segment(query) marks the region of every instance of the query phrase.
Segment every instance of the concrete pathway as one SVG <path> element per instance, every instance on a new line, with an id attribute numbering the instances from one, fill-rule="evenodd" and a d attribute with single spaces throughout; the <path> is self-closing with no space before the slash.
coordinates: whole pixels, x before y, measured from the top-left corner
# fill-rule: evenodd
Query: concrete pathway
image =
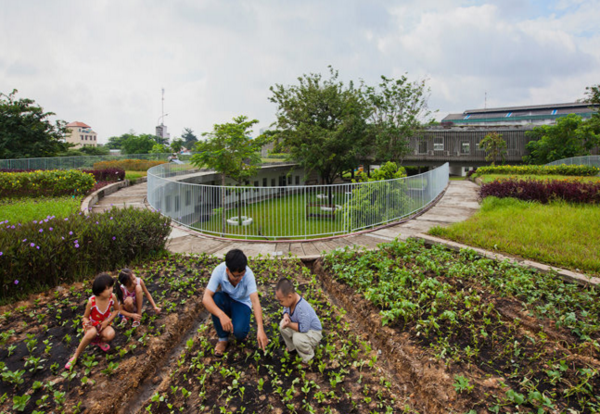
<path id="1" fill-rule="evenodd" d="M 290 253 L 301 258 L 316 257 L 326 252 L 352 245 L 374 248 L 380 243 L 391 241 L 397 237 L 403 239 L 425 232 L 434 226 L 447 226 L 453 223 L 466 220 L 479 209 L 478 196 L 478 186 L 470 181 L 450 181 L 450 184 L 441 200 L 437 204 L 420 216 L 404 223 L 391 226 L 365 233 L 318 241 L 288 242 L 284 241 L 275 243 L 253 242 L 246 242 L 242 240 L 217 240 L 194 232 L 184 227 L 175 225 L 171 233 L 167 247 L 170 251 L 180 253 L 204 253 L 224 256 L 231 248 L 240 248 L 251 258 L 259 255 L 286 256 Z M 137 208 L 145 208 L 145 201 L 147 190 L 147 184 L 143 183 L 133 186 L 124 188 L 102 199 L 93 207 L 93 211 L 102 211 L 109 208 L 113 205 L 120 206 L 133 206 Z"/>

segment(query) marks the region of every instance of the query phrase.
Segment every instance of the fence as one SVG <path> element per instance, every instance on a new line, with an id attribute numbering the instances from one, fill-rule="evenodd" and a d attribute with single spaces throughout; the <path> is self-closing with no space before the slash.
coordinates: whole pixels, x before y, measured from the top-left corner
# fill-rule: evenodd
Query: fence
<path id="1" fill-rule="evenodd" d="M 364 229 L 399 220 L 421 210 L 438 197 L 448 184 L 449 164 L 447 163 L 436 169 L 419 175 L 398 179 L 374 182 L 307 186 L 282 186 L 260 187 L 220 186 L 186 183 L 172 178 L 195 172 L 192 166 L 165 164 L 148 169 L 148 201 L 151 206 L 178 223 L 210 235 L 254 240 L 305 239 L 352 233 Z"/>
<path id="2" fill-rule="evenodd" d="M 600 155 L 592 155 L 590 156 L 582 156 L 563 159 L 559 160 L 547 164 L 545 164 L 549 166 L 566 164 L 564 165 L 585 165 L 598 167 L 600 168 Z"/>
<path id="3" fill-rule="evenodd" d="M 0 159 L 0 169 L 38 169 L 42 170 L 61 169 L 92 168 L 94 163 L 102 161 L 111 161 L 129 159 L 154 160 L 168 161 L 169 157 L 171 153 L 163 154 L 131 154 L 117 155 L 95 156 L 48 157 L 42 158 L 6 159 Z M 188 160 L 190 156 L 181 154 L 177 157 L 184 161 Z"/>

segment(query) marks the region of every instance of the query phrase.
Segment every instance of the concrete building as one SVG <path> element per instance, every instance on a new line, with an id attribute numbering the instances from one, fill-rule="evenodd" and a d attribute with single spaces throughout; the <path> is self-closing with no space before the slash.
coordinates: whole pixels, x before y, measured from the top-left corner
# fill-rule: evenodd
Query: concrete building
<path id="1" fill-rule="evenodd" d="M 575 114 L 585 118 L 589 118 L 596 111 L 600 110 L 600 105 L 594 105 L 584 102 L 569 103 L 510 107 L 498 108 L 471 109 L 459 114 L 450 114 L 441 121 L 443 126 L 527 126 L 549 125 L 556 123 L 556 119 L 571 114 Z"/>
<path id="2" fill-rule="evenodd" d="M 66 125 L 67 130 L 66 141 L 68 143 L 76 144 L 75 149 L 80 148 L 86 146 L 90 146 L 97 147 L 97 134 L 92 130 L 90 126 L 82 122 L 76 121 L 77 122 L 72 122 Z"/>

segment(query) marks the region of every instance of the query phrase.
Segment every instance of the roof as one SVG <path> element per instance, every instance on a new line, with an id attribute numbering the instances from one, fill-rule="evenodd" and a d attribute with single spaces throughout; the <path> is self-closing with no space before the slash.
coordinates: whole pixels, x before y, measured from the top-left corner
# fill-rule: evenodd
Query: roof
<path id="1" fill-rule="evenodd" d="M 91 128 L 90 126 L 82 122 L 76 121 L 74 122 L 72 122 L 66 125 L 66 127 L 76 127 Z"/>
<path id="2" fill-rule="evenodd" d="M 462 113 L 454 114 L 450 114 L 443 119 L 442 122 L 450 121 L 463 123 L 488 121 L 505 122 L 509 122 L 516 120 L 553 119 L 570 114 L 577 114 L 583 116 L 589 116 L 593 113 L 594 109 L 600 109 L 600 105 L 594 105 L 588 102 L 575 102 L 573 103 L 562 103 L 542 105 L 521 106 L 494 108 L 475 109 L 467 110 Z"/>

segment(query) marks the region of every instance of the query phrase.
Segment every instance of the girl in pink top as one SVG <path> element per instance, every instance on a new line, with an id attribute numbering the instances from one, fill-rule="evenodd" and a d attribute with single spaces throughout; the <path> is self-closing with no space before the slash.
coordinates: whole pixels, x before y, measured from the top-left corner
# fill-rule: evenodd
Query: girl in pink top
<path id="1" fill-rule="evenodd" d="M 143 300 L 143 296 L 145 295 L 156 313 L 160 313 L 161 309 L 157 307 L 143 281 L 138 277 L 136 277 L 130 269 L 125 268 L 120 273 L 118 278 L 120 285 L 116 290 L 117 296 L 119 301 L 122 305 L 122 308 L 120 312 L 125 322 L 130 318 L 134 320 L 133 325 L 134 328 L 139 326 L 141 318 Z"/>
<path id="2" fill-rule="evenodd" d="M 95 277 L 92 288 L 94 295 L 90 297 L 87 303 L 83 319 L 84 335 L 73 357 L 71 357 L 65 366 L 67 370 L 76 364 L 78 358 L 85 348 L 90 344 L 97 345 L 105 352 L 109 350 L 111 346 L 107 343 L 113 340 L 116 333 L 110 325 L 119 312 L 120 307 L 113 292 L 114 281 L 112 277 L 104 272 Z M 114 311 L 110 312 L 113 307 Z"/>

